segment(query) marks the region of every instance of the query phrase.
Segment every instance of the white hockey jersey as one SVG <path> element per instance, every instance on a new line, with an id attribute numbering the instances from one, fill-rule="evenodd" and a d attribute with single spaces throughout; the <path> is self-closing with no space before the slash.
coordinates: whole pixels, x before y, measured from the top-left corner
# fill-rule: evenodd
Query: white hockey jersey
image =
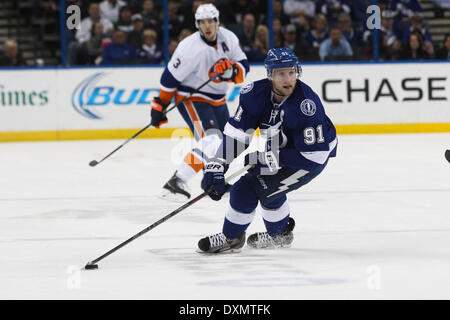
<path id="1" fill-rule="evenodd" d="M 239 71 L 234 83 L 241 83 L 244 81 L 246 72 L 247 58 L 245 54 L 239 46 L 239 41 L 235 34 L 227 29 L 219 27 L 217 38 L 217 42 L 215 46 L 208 45 L 202 38 L 199 31 L 189 36 L 180 42 L 166 68 L 161 78 L 161 90 L 160 97 L 163 102 L 168 103 L 176 92 L 176 101 L 180 101 L 184 97 L 207 81 L 211 77 L 214 75 L 214 65 L 222 59 L 227 58 L 238 67 Z M 213 105 L 220 105 L 225 103 L 225 95 L 228 89 L 228 83 L 217 78 L 202 88 L 200 92 L 192 95 L 191 100 L 207 102 Z"/>

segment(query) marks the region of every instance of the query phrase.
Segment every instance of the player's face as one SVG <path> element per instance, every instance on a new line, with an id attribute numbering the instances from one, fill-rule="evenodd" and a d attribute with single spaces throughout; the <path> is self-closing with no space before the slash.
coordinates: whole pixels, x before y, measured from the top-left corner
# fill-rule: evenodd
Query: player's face
<path id="1" fill-rule="evenodd" d="M 200 30 L 202 34 L 208 41 L 212 41 L 216 40 L 217 32 L 217 25 L 218 23 L 213 19 L 203 19 L 198 22 Z"/>
<path id="2" fill-rule="evenodd" d="M 297 75 L 297 71 L 295 67 L 290 68 L 273 69 L 272 74 L 271 80 L 272 80 L 273 91 L 277 94 L 281 96 L 286 96 L 290 95 L 294 91 L 296 83 Z"/>

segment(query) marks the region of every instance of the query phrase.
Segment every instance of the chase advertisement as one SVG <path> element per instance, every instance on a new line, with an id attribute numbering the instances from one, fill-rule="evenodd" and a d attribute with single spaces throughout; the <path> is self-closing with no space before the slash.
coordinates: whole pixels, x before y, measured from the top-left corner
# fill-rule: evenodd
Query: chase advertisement
<path id="1" fill-rule="evenodd" d="M 72 130 L 107 129 L 124 129 L 141 128 L 148 124 L 150 119 L 150 102 L 159 91 L 159 81 L 164 68 L 140 67 L 130 68 L 57 69 L 4 71 L 0 72 L 0 131 Z M 331 119 L 337 124 L 431 123 L 450 123 L 450 63 L 401 63 L 399 64 L 342 64 L 304 65 L 301 79 L 310 86 L 320 97 Z M 227 96 L 231 115 L 238 108 L 240 86 L 230 86 Z M 263 66 L 252 66 L 245 83 L 251 82 L 266 77 L 266 72 Z M 165 127 L 186 127 L 178 111 L 174 110 L 168 114 L 169 123 Z"/>

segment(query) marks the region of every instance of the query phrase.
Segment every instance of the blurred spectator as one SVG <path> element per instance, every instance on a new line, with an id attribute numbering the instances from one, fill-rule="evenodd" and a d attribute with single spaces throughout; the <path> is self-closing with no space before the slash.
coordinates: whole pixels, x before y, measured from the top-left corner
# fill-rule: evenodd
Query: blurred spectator
<path id="1" fill-rule="evenodd" d="M 100 13 L 102 18 L 106 18 L 107 19 L 113 24 L 117 23 L 119 15 L 119 11 L 121 7 L 123 7 L 127 5 L 127 3 L 121 0 L 103 0 L 100 4 Z"/>
<path id="2" fill-rule="evenodd" d="M 383 60 L 398 60 L 402 51 L 401 32 L 398 28 L 395 20 L 394 19 L 396 12 L 386 9 L 382 11 L 381 18 L 381 28 L 378 34 L 378 38 L 379 58 Z M 365 55 L 369 60 L 373 58 L 373 37 L 372 39 L 373 31 L 371 30 L 366 30 L 363 35 L 363 42 L 365 43 L 364 52 Z"/>
<path id="3" fill-rule="evenodd" d="M 173 38 L 171 38 L 169 42 L 168 52 L 169 56 L 169 60 L 171 58 L 177 47 L 179 42 L 177 39 Z"/>
<path id="4" fill-rule="evenodd" d="M 133 14 L 138 13 L 142 13 L 142 8 L 144 0 L 124 0 L 130 8 Z M 157 0 L 158 2 L 161 0 Z"/>
<path id="5" fill-rule="evenodd" d="M 100 22 L 95 22 L 92 27 L 90 40 L 87 43 L 88 63 L 92 65 L 94 64 L 98 65 L 100 61 L 98 59 L 102 54 L 103 47 L 111 43 L 111 34 L 104 33 L 103 26 Z"/>
<path id="6" fill-rule="evenodd" d="M 336 23 L 339 15 L 340 14 L 344 12 L 350 14 L 351 14 L 351 8 L 349 2 L 346 0 L 320 0 L 317 6 L 317 7 L 316 11 L 321 13 L 325 15 L 327 20 L 329 24 L 333 24 Z"/>
<path id="7" fill-rule="evenodd" d="M 183 29 L 180 33 L 178 39 L 176 39 L 180 42 L 185 38 L 192 34 L 193 32 L 189 29 Z"/>
<path id="8" fill-rule="evenodd" d="M 402 42 L 403 40 L 403 44 L 407 44 L 409 40 L 410 35 L 415 31 L 419 31 L 423 36 L 424 38 L 424 42 L 423 47 L 427 53 L 431 56 L 432 56 L 434 52 L 434 48 L 432 44 L 432 41 L 431 36 L 427 29 L 423 26 L 423 17 L 418 14 L 414 14 L 410 19 L 410 25 L 408 29 L 404 32 Z"/>
<path id="9" fill-rule="evenodd" d="M 430 58 L 429 54 L 423 49 L 423 42 L 424 40 L 422 35 L 417 31 L 415 31 L 410 35 L 409 40 L 403 51 L 401 55 L 401 59 L 404 60 L 425 60 Z"/>
<path id="10" fill-rule="evenodd" d="M 169 36 L 174 38 L 178 37 L 179 34 L 183 28 L 183 24 L 178 15 L 178 11 L 180 6 L 179 2 L 173 0 L 169 0 L 168 5 L 168 20 Z M 163 21 L 163 13 L 161 10 L 160 16 L 160 20 Z"/>
<path id="11" fill-rule="evenodd" d="M 269 40 L 269 32 L 268 28 L 264 25 L 261 24 L 257 26 L 255 34 L 255 40 L 253 45 L 253 49 L 259 52 L 263 55 L 266 56 L 269 49 L 270 49 Z"/>
<path id="12" fill-rule="evenodd" d="M 195 0 L 190 3 L 188 7 L 183 10 L 183 12 L 189 10 L 190 14 L 185 15 L 182 27 L 184 29 L 188 29 L 194 32 L 198 29 L 196 28 L 195 23 L 195 13 L 199 5 L 203 4 L 205 2 L 202 0 Z M 221 23 L 222 21 L 223 15 L 221 14 L 220 13 L 219 20 Z"/>
<path id="13" fill-rule="evenodd" d="M 364 21 L 366 16 L 366 11 L 369 3 L 365 0 L 352 0 L 351 2 L 350 0 L 351 18 L 352 20 L 357 27 L 362 27 Z"/>
<path id="14" fill-rule="evenodd" d="M 255 19 L 256 25 L 260 24 L 266 19 L 267 13 L 267 0 L 252 0 L 248 2 L 247 12 L 252 12 L 255 17 Z"/>
<path id="15" fill-rule="evenodd" d="M 161 47 L 157 45 L 157 34 L 155 30 L 150 29 L 146 29 L 143 33 L 143 42 L 142 47 L 138 49 L 137 54 L 138 59 L 141 63 L 148 64 L 162 64 L 164 58 L 163 56 L 163 52 Z"/>
<path id="16" fill-rule="evenodd" d="M 144 29 L 151 29 L 156 30 L 157 34 L 162 35 L 163 33 L 163 22 L 160 20 L 158 10 L 155 9 L 154 2 L 153 0 L 145 0 L 142 5 L 142 14 L 144 25 Z M 158 40 L 162 43 L 162 39 Z"/>
<path id="17" fill-rule="evenodd" d="M 311 18 L 310 20 L 307 16 L 301 15 L 298 20 L 294 20 L 293 24 L 296 26 L 297 30 L 303 34 L 306 34 L 310 29 L 310 24 Z"/>
<path id="18" fill-rule="evenodd" d="M 249 5 L 249 1 L 247 0 L 233 0 L 230 2 L 230 6 L 234 9 L 233 10 L 236 20 L 237 25 L 241 24 L 244 17 L 245 13 L 249 12 L 248 9 Z"/>
<path id="19" fill-rule="evenodd" d="M 255 16 L 251 13 L 246 13 L 243 18 L 241 23 L 236 31 L 236 34 L 240 41 L 241 46 L 245 52 L 244 47 L 251 48 L 255 38 L 255 26 L 256 28 L 255 20 Z"/>
<path id="20" fill-rule="evenodd" d="M 327 27 L 328 26 L 326 18 L 323 14 L 318 14 L 314 19 L 313 24 L 313 28 L 305 35 L 305 39 L 308 44 L 312 47 L 315 48 L 319 48 L 321 43 L 326 39 L 328 38 Z"/>
<path id="21" fill-rule="evenodd" d="M 417 0 L 391 0 L 389 9 L 395 12 L 396 12 L 396 18 L 400 20 L 401 21 L 406 21 L 410 18 L 415 14 L 417 13 L 421 14 L 423 11 L 422 7 L 419 1 Z"/>
<path id="22" fill-rule="evenodd" d="M 127 43 L 131 45 L 135 48 L 137 49 L 141 47 L 142 45 L 143 40 L 142 36 L 144 28 L 144 24 L 143 22 L 142 15 L 138 13 L 133 15 L 131 19 L 132 20 L 133 30 L 127 34 Z"/>
<path id="23" fill-rule="evenodd" d="M 388 47 L 388 54 L 387 59 L 390 60 L 400 60 L 403 46 L 401 41 L 399 40 L 395 40 L 392 45 Z"/>
<path id="24" fill-rule="evenodd" d="M 12 67 L 25 66 L 27 65 L 19 50 L 18 43 L 14 40 L 6 40 L 4 44 L 4 51 L 0 56 L 0 66 Z"/>
<path id="25" fill-rule="evenodd" d="M 45 15 L 49 13 L 51 14 L 54 13 L 59 14 L 59 0 L 57 3 L 56 0 L 40 0 L 39 2 L 39 6 L 43 11 L 43 12 Z"/>
<path id="26" fill-rule="evenodd" d="M 282 25 L 279 19 L 274 19 L 273 22 L 273 47 L 276 48 L 282 47 L 284 41 L 282 33 Z"/>
<path id="27" fill-rule="evenodd" d="M 281 22 L 282 25 L 286 25 L 290 23 L 290 17 L 286 14 L 285 13 L 283 9 L 283 5 L 282 1 L 278 0 L 274 0 L 272 1 L 273 11 L 273 22 L 276 18 L 277 19 Z M 267 19 L 268 18 L 264 19 L 263 24 L 266 24 L 267 26 Z"/>
<path id="28" fill-rule="evenodd" d="M 102 65 L 109 65 L 130 64 L 136 60 L 136 52 L 134 48 L 130 45 L 126 43 L 126 33 L 120 29 L 116 29 L 113 34 L 112 43 L 104 47 L 102 54 Z"/>
<path id="29" fill-rule="evenodd" d="M 398 33 L 395 29 L 394 27 L 394 23 L 395 11 L 385 10 L 382 12 L 381 19 L 381 31 L 386 39 L 386 45 L 390 47 L 394 44 L 394 41 L 398 40 Z M 372 32 L 368 30 L 367 32 Z"/>
<path id="30" fill-rule="evenodd" d="M 322 61 L 329 60 L 338 60 L 353 57 L 353 52 L 351 46 L 342 34 L 342 32 L 339 27 L 335 26 L 330 27 L 329 38 L 321 43 L 319 51 L 319 55 Z"/>
<path id="31" fill-rule="evenodd" d="M 313 18 L 315 14 L 315 5 L 314 1 L 304 0 L 285 0 L 283 5 L 284 11 L 290 18 L 290 23 L 299 23 L 300 19 L 304 19 L 308 17 Z"/>
<path id="32" fill-rule="evenodd" d="M 363 38 L 363 34 L 361 30 L 359 29 L 355 29 L 352 25 L 352 21 L 350 15 L 347 13 L 341 13 L 338 18 L 338 25 L 346 39 L 352 47 L 361 47 L 364 45 Z"/>
<path id="33" fill-rule="evenodd" d="M 59 27 L 57 23 L 53 23 L 49 22 L 55 19 L 55 20 L 59 18 L 59 5 L 60 1 L 52 0 L 34 0 L 35 4 L 38 6 L 33 10 L 35 15 L 40 17 L 45 20 L 48 20 L 49 23 L 47 23 L 41 26 L 41 34 L 54 34 L 59 33 Z M 52 45 L 48 44 L 49 48 L 54 50 L 58 47 L 56 43 Z"/>
<path id="34" fill-rule="evenodd" d="M 75 37 L 79 43 L 87 42 L 90 39 L 92 26 L 96 22 L 101 22 L 103 26 L 104 32 L 112 32 L 113 28 L 113 24 L 107 19 L 100 16 L 100 11 L 99 4 L 95 3 L 90 3 L 88 11 L 89 16 L 83 19 L 80 24 L 80 28 L 77 32 Z"/>
<path id="35" fill-rule="evenodd" d="M 219 20 L 221 25 L 222 25 L 228 28 L 233 28 L 236 24 L 237 23 L 236 19 L 235 12 L 230 4 L 231 0 L 220 0 L 218 1 L 208 1 L 215 5 L 218 10 L 219 10 L 220 14 Z M 194 0 L 193 3 L 194 6 L 196 3 L 202 4 L 207 2 L 203 0 Z M 185 18 L 189 17 L 194 20 L 194 13 L 198 6 L 198 4 L 193 9 L 193 14 L 189 16 L 189 15 Z M 192 0 L 188 0 L 186 1 L 190 1 Z"/>
<path id="36" fill-rule="evenodd" d="M 132 14 L 131 10 L 128 6 L 124 6 L 120 8 L 119 13 L 119 17 L 117 22 L 115 26 L 116 29 L 119 29 L 127 33 L 131 32 L 133 29 L 132 19 L 131 21 Z"/>
<path id="37" fill-rule="evenodd" d="M 446 34 L 446 35 L 442 44 L 442 47 L 436 52 L 435 59 L 445 60 L 449 60 L 450 58 L 450 34 Z"/>
<path id="38" fill-rule="evenodd" d="M 301 32 L 297 32 L 296 25 L 290 24 L 286 26 L 285 25 L 283 34 L 284 38 L 284 42 L 283 46 L 288 47 L 292 50 L 301 61 L 317 61 L 318 57 L 314 54 L 313 49 L 303 39 Z"/>
<path id="39" fill-rule="evenodd" d="M 92 3 L 89 5 L 88 12 L 89 16 L 83 19 L 80 24 L 80 28 L 75 35 L 76 41 L 73 41 L 68 44 L 68 52 L 67 61 L 68 65 L 82 65 L 88 63 L 89 58 L 87 50 L 87 44 L 91 37 L 92 27 L 94 23 L 99 22 L 102 24 L 104 33 L 109 33 L 113 31 L 113 26 L 111 22 L 107 19 L 100 16 L 100 9 L 98 3 Z"/>
<path id="40" fill-rule="evenodd" d="M 58 11 L 59 10 L 58 5 L 55 0 L 43 0 L 39 1 L 39 6 L 45 9 L 50 10 L 54 10 Z"/>
<path id="41" fill-rule="evenodd" d="M 357 59 L 362 59 L 364 58 L 368 60 L 373 60 L 374 53 L 373 48 L 373 36 L 374 32 L 371 30 L 367 30 L 364 35 L 365 41 L 366 44 L 361 52 L 354 50 L 356 60 Z M 383 33 L 384 32 L 377 32 L 378 40 L 378 60 L 392 60 L 391 56 L 394 52 L 387 44 L 387 39 Z M 396 53 L 400 53 L 399 51 Z"/>
<path id="42" fill-rule="evenodd" d="M 447 0 L 433 0 L 436 4 L 442 8 L 450 9 L 450 2 Z"/>

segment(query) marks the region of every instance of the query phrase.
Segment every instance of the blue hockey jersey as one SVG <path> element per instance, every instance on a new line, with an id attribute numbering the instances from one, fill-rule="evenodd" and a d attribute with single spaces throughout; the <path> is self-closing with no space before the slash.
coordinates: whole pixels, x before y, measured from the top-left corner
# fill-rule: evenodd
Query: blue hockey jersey
<path id="1" fill-rule="evenodd" d="M 279 155 L 279 166 L 287 166 L 298 169 L 311 170 L 326 163 L 329 157 L 335 157 L 337 146 L 336 130 L 333 124 L 326 114 L 320 99 L 316 93 L 307 85 L 299 80 L 293 93 L 286 99 L 278 104 L 274 102 L 271 86 L 271 80 L 263 79 L 244 86 L 241 90 L 239 106 L 234 115 L 229 120 L 224 130 L 224 135 L 248 146 L 255 130 L 259 128 L 262 135 L 266 135 L 270 138 L 278 130 L 282 136 Z"/>

